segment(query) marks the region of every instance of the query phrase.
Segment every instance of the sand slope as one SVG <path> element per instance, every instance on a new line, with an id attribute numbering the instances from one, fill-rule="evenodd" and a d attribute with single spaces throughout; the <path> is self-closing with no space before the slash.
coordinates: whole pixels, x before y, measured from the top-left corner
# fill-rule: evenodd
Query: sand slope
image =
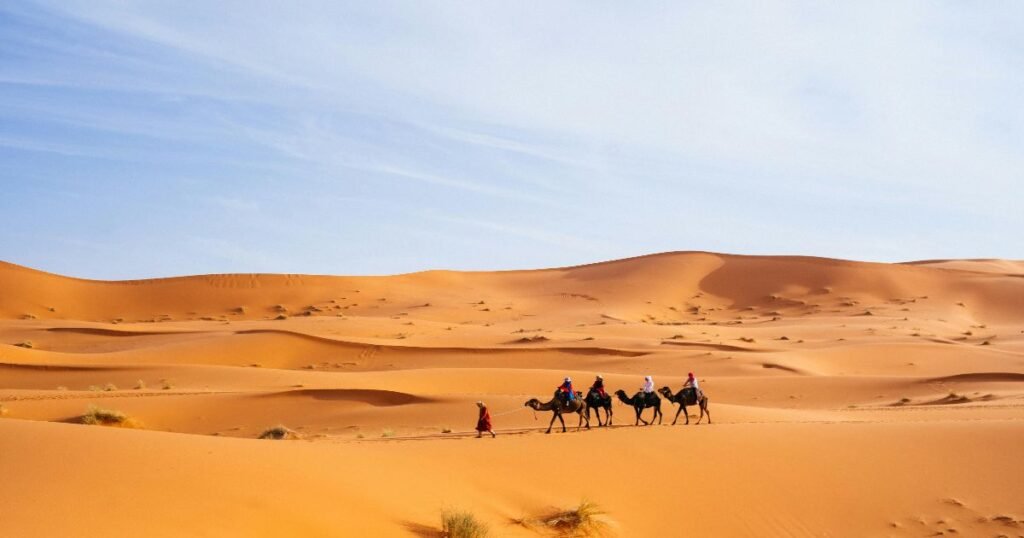
<path id="1" fill-rule="evenodd" d="M 1019 464 L 1024 425 L 1024 263 L 1004 260 L 956 260 L 879 264 L 817 258 L 738 256 L 684 251 L 546 271 L 468 272 L 437 271 L 382 277 L 283 275 L 214 275 L 114 282 L 74 279 L 0 262 L 0 467 L 4 536 L 190 535 L 317 535 L 432 536 L 444 507 L 467 508 L 491 525 L 493 536 L 543 536 L 512 521 L 591 499 L 607 511 L 608 534 L 633 537 L 647 533 L 731 536 L 924 536 L 942 532 L 973 536 L 1024 535 L 1024 472 Z M 616 402 L 614 427 L 543 435 L 550 415 L 535 415 L 521 405 L 529 397 L 547 399 L 563 376 L 572 375 L 581 391 L 600 372 L 610 388 L 635 391 L 644 375 L 677 389 L 688 371 L 696 371 L 711 399 L 712 425 L 670 427 L 676 407 L 664 401 L 664 425 L 635 428 L 633 410 Z M 141 429 L 81 425 L 80 418 L 91 406 L 122 411 Z M 499 438 L 472 439 L 476 400 L 489 402 Z M 280 423 L 298 431 L 301 441 L 256 441 L 262 430 Z"/>

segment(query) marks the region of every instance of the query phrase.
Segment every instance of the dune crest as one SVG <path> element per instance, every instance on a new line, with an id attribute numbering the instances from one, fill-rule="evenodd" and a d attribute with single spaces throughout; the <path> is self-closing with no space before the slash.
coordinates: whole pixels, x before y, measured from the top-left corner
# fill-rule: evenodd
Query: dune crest
<path id="1" fill-rule="evenodd" d="M 434 536 L 442 509 L 456 507 L 487 523 L 497 536 L 537 536 L 524 522 L 593 502 L 614 535 L 678 535 L 678 507 L 701 507 L 686 525 L 695 534 L 710 536 L 997 534 L 1024 521 L 1014 500 L 1024 497 L 1018 446 L 1024 444 L 1024 283 L 1021 261 L 945 260 L 884 264 L 795 256 L 743 256 L 697 252 L 673 252 L 564 268 L 485 272 L 436 271 L 373 277 L 270 274 L 224 274 L 107 282 L 66 277 L 0 262 L 0 470 L 5 533 L 16 535 L 121 535 L 156 525 L 167 534 Z M 574 432 L 543 435 L 550 415 L 523 407 L 529 397 L 547 401 L 566 376 L 582 391 L 600 374 L 609 390 L 638 391 L 646 375 L 676 391 L 693 371 L 708 396 L 714 424 L 634 427 L 634 410 L 616 402 L 612 426 Z M 487 403 L 498 437 L 475 440 L 477 401 Z M 99 408 L 105 416 L 131 418 L 133 429 L 81 423 Z M 664 492 L 640 495 L 627 486 L 648 475 Z M 100 482 L 110 506 L 132 505 L 111 518 L 93 493 Z M 40 517 L 55 502 L 66 507 L 61 518 Z M 663 415 L 674 418 L 675 405 L 662 401 Z"/>

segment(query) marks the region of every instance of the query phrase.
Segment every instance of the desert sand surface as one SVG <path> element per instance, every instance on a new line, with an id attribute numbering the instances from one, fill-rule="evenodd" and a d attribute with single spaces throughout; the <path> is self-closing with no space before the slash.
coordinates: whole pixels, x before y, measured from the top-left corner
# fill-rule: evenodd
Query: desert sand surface
<path id="1" fill-rule="evenodd" d="M 435 271 L 380 277 L 250 274 L 205 275 L 130 281 L 87 281 L 0 262 L 0 536 L 439 536 L 442 510 L 466 510 L 490 526 L 491 536 L 555 536 L 540 520 L 589 500 L 600 508 L 601 529 L 607 536 L 1024 536 L 1024 262 L 1007 260 L 936 260 L 889 265 L 820 258 L 677 252 L 558 269 L 486 272 Z M 613 426 L 577 430 L 577 417 L 545 435 L 551 415 L 523 407 L 528 398 L 548 400 L 565 375 L 582 391 L 601 373 L 609 389 L 635 393 L 646 374 L 677 391 L 692 370 L 708 396 L 711 425 L 691 406 L 673 427 L 676 405 L 662 401 L 663 423 L 636 427 L 633 409 L 616 401 Z M 489 405 L 498 437 L 474 438 L 477 400 Z M 90 407 L 118 411 L 129 418 L 121 426 L 82 424 Z M 260 440 L 259 434 L 278 424 L 292 429 L 297 440 Z"/>

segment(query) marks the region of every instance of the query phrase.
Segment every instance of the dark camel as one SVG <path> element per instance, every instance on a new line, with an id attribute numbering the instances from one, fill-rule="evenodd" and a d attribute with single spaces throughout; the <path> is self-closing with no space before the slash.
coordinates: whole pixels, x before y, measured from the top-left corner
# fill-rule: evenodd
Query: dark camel
<path id="1" fill-rule="evenodd" d="M 674 404 L 680 405 L 672 424 L 675 425 L 680 413 L 684 414 L 686 418 L 686 424 L 689 425 L 689 417 L 686 411 L 686 405 L 683 393 L 684 389 L 674 395 L 668 387 L 662 387 L 659 391 L 667 400 Z M 697 423 L 698 425 L 706 414 L 711 425 L 711 420 L 710 413 L 707 408 L 708 400 L 707 396 L 702 392 L 701 398 L 697 403 L 701 411 L 700 417 L 698 419 Z"/>
<path id="2" fill-rule="evenodd" d="M 584 420 L 586 421 L 586 427 L 590 429 L 589 415 L 586 402 L 583 400 L 581 392 L 577 391 L 575 400 L 569 401 L 563 401 L 559 396 L 559 391 L 556 391 L 553 399 L 544 404 L 534 397 L 523 404 L 537 411 L 552 411 L 553 415 L 547 431 L 544 433 L 550 434 L 554 420 L 557 418 L 561 423 L 563 429 L 563 433 L 567 432 L 565 423 L 562 415 L 566 413 L 575 413 L 579 415 L 578 432 L 581 428 Z"/>
<path id="3" fill-rule="evenodd" d="M 621 389 L 614 392 L 620 401 L 634 408 L 636 415 L 636 420 L 635 425 L 642 421 L 645 425 L 653 424 L 655 418 L 657 418 L 660 425 L 662 418 L 661 405 L 661 400 L 654 392 L 645 396 L 642 392 L 638 392 L 632 397 L 627 397 L 625 392 Z M 641 417 L 642 411 L 648 407 L 654 407 L 654 415 L 649 423 Z"/>
<path id="4" fill-rule="evenodd" d="M 601 397 L 599 393 L 595 390 L 589 390 L 585 400 L 587 407 L 587 412 L 588 420 L 591 409 L 593 409 L 599 423 L 599 426 L 612 425 L 612 400 L 611 396 Z M 602 423 L 600 413 L 600 409 L 604 409 L 606 413 L 606 423 Z"/>

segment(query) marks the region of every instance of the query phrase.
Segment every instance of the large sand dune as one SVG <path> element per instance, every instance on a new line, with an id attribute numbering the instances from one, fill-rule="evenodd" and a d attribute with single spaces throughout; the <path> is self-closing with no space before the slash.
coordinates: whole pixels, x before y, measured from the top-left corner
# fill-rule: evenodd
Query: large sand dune
<path id="1" fill-rule="evenodd" d="M 442 508 L 467 509 L 489 524 L 494 536 L 545 536 L 514 521 L 591 500 L 602 508 L 609 535 L 716 536 L 1024 536 L 1024 262 L 1003 260 L 941 260 L 886 265 L 817 258 L 669 253 L 561 269 L 497 272 L 436 271 L 383 277 L 284 275 L 211 275 L 114 282 L 74 279 L 0 262 L 0 476 L 0 536 L 200 535 L 437 536 Z M 666 401 L 664 425 L 635 428 L 632 408 L 616 403 L 614 427 L 578 432 L 543 434 L 550 417 L 522 407 L 528 397 L 547 399 L 564 376 L 571 375 L 581 391 L 600 372 L 610 388 L 635 392 L 644 375 L 678 389 L 688 371 L 696 372 L 710 398 L 713 424 L 669 426 L 676 409 Z M 135 428 L 81 425 L 89 406 L 122 411 Z M 486 400 L 494 415 L 498 438 L 473 439 L 476 400 Z M 280 423 L 297 431 L 300 441 L 256 440 L 262 431 Z"/>

